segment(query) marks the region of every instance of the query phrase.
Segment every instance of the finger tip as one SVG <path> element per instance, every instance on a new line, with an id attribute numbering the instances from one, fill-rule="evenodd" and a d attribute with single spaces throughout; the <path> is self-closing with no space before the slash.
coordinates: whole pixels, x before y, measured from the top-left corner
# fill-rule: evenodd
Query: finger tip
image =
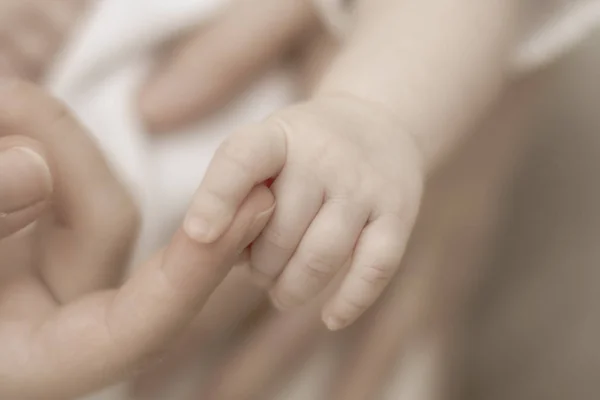
<path id="1" fill-rule="evenodd" d="M 183 230 L 189 238 L 198 243 L 204 244 L 208 244 L 212 243 L 216 240 L 218 236 L 218 232 L 215 232 L 215 229 L 211 227 L 209 223 L 201 217 L 193 216 L 187 216 L 184 221 Z"/>
<path id="2" fill-rule="evenodd" d="M 338 331 L 343 329 L 348 325 L 346 321 L 334 315 L 326 315 L 328 314 L 324 315 L 322 319 L 327 329 L 333 332 Z"/>

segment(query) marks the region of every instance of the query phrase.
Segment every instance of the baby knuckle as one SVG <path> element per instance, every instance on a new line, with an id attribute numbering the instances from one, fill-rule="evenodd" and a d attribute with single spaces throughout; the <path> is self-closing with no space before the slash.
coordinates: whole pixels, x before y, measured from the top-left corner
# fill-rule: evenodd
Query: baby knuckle
<path id="1" fill-rule="evenodd" d="M 382 217 L 393 219 L 402 225 L 413 222 L 419 210 L 420 202 L 417 197 L 408 193 L 396 190 L 386 192 L 381 201 L 382 209 L 386 211 L 382 213 Z"/>
<path id="2" fill-rule="evenodd" d="M 243 172 L 252 171 L 254 165 L 252 161 L 254 153 L 250 144 L 241 136 L 232 136 L 223 142 L 217 152 L 217 156 L 221 156 L 236 167 L 239 171 Z"/>
<path id="3" fill-rule="evenodd" d="M 393 268 L 388 264 L 371 264 L 363 267 L 360 275 L 360 279 L 368 285 L 371 286 L 378 286 L 383 285 L 390 281 L 393 275 L 394 268 Z"/>
<path id="4" fill-rule="evenodd" d="M 397 211 L 401 211 L 404 206 L 406 195 L 405 191 L 395 187 L 386 185 L 381 186 L 388 186 L 388 190 L 385 191 L 385 195 L 381 199 L 386 203 L 392 208 Z"/>
<path id="5" fill-rule="evenodd" d="M 314 160 L 318 160 L 322 152 L 326 149 L 330 151 L 336 147 L 326 146 L 331 136 L 321 117 L 311 110 L 301 105 L 286 108 L 286 109 L 275 113 L 266 119 L 266 125 L 271 129 L 281 132 L 285 137 L 293 139 L 300 136 L 304 142 L 307 137 L 311 137 L 311 155 L 315 156 Z"/>
<path id="6" fill-rule="evenodd" d="M 335 257 L 328 255 L 324 253 L 313 253 L 303 257 L 304 261 L 303 266 L 304 273 L 313 278 L 320 280 L 327 279 L 334 273 L 336 268 Z"/>
<path id="7" fill-rule="evenodd" d="M 370 302 L 366 300 L 365 296 L 351 295 L 347 295 L 341 299 L 342 308 L 345 310 L 347 315 L 355 315 L 359 314 L 367 308 L 370 304 Z"/>
<path id="8" fill-rule="evenodd" d="M 354 198 L 362 198 L 366 197 L 366 194 L 364 182 L 364 177 L 361 171 L 360 172 L 357 168 L 350 167 L 342 169 L 345 173 L 341 174 L 337 171 L 333 173 L 333 180 L 335 178 L 336 186 L 341 193 L 344 193 Z"/>
<path id="9" fill-rule="evenodd" d="M 282 227 L 268 226 L 261 234 L 262 238 L 260 240 L 264 241 L 267 246 L 271 246 L 284 251 L 294 251 L 297 245 L 294 239 L 292 234 L 283 228 Z"/>
<path id="10" fill-rule="evenodd" d="M 271 294 L 271 301 L 275 304 L 280 308 L 284 309 L 297 306 L 303 303 L 305 299 L 304 298 L 303 294 L 295 290 L 286 287 L 280 289 L 276 291 L 276 293 Z"/>

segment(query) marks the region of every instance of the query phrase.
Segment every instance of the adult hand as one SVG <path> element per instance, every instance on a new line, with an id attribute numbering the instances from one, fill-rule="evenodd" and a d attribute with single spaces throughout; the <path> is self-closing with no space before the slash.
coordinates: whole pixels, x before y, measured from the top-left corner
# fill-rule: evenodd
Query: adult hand
<path id="1" fill-rule="evenodd" d="M 221 107 L 237 95 L 255 78 L 275 63 L 299 41 L 317 22 L 309 0 L 235 0 L 212 25 L 200 28 L 174 52 L 149 80 L 142 91 L 140 99 L 140 112 L 148 127 L 155 131 L 168 131 L 198 120 L 207 114 Z"/>
<path id="2" fill-rule="evenodd" d="M 36 225 L 20 234 L 5 238 L 0 245 L 0 398 L 17 399 L 59 399 L 75 397 L 121 379 L 152 361 L 165 347 L 196 315 L 242 251 L 263 228 L 273 208 L 273 197 L 265 187 L 257 187 L 240 211 L 233 226 L 223 239 L 210 246 L 199 245 L 179 231 L 168 246 L 134 271 L 131 277 L 118 289 L 109 289 L 118 281 L 136 234 L 137 217 L 136 210 L 128 195 L 112 174 L 98 150 L 82 128 L 62 105 L 30 84 L 14 83 L 0 87 L 0 127 L 2 148 L 27 147 L 10 157 L 33 157 L 40 166 L 39 176 L 31 173 L 26 187 L 30 192 L 4 209 L 9 210 L 33 203 L 36 210 L 26 221 L 38 219 Z M 9 232 L 27 223 L 20 219 L 3 232 Z M 2 168 L 0 184 L 7 184 L 8 171 Z M 45 198 L 46 210 L 37 205 L 37 197 Z M 22 171 L 15 170 L 15 179 L 26 176 L 24 166 Z M 37 189 L 42 195 L 32 195 Z M 18 162 L 9 158 L 13 166 Z"/>
<path id="3" fill-rule="evenodd" d="M 43 146 L 38 142 L 30 138 L 19 136 L 0 137 L 0 239 L 7 237 L 31 224 L 40 216 L 47 205 L 53 186 L 50 170 L 44 155 Z"/>

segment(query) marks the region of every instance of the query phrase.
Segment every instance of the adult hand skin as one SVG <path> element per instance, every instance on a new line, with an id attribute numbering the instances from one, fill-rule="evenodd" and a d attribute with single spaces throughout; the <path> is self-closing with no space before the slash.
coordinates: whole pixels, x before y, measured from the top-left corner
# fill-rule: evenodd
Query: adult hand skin
<path id="1" fill-rule="evenodd" d="M 176 233 L 168 246 L 134 271 L 124 284 L 116 289 L 137 232 L 137 211 L 126 192 L 111 172 L 98 149 L 65 107 L 33 85 L 16 82 L 0 87 L 0 142 L 6 151 L 0 155 L 0 162 L 13 167 L 14 176 L 6 169 L 1 169 L 0 188 L 13 188 L 14 197 L 1 197 L 4 210 L 18 212 L 6 216 L 0 250 L 0 399 L 60 399 L 76 397 L 117 381 L 144 367 L 162 352 L 173 338 L 188 325 L 226 275 L 238 256 L 264 227 L 274 206 L 272 194 L 264 187 L 257 187 L 241 209 L 232 228 L 222 240 L 209 246 L 197 244 L 180 231 Z M 8 236 L 13 231 L 37 219 L 36 225 L 16 235 Z M 18 209 L 35 207 L 26 217 L 20 217 Z"/>

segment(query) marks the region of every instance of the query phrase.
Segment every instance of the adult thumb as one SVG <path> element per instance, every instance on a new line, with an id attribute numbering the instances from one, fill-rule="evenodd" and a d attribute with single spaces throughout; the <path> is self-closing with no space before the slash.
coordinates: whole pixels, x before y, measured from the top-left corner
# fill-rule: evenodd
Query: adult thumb
<path id="1" fill-rule="evenodd" d="M 49 167 L 37 143 L 27 143 L 32 140 L 22 141 L 11 137 L 0 140 L 0 239 L 7 237 L 33 223 L 42 213 L 53 190 L 52 177 Z"/>

